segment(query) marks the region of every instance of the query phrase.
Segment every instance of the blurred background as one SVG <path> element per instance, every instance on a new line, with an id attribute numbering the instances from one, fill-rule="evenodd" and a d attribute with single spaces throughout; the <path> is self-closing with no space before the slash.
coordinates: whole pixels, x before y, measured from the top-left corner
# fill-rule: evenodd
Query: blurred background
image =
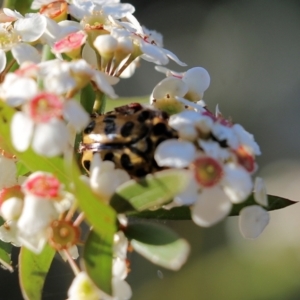
<path id="1" fill-rule="evenodd" d="M 175 53 L 180 59 L 189 65 L 185 69 L 171 62 L 167 67 L 179 72 L 195 66 L 201 66 L 207 69 L 211 77 L 211 85 L 204 95 L 204 99 L 212 111 L 218 103 L 223 115 L 242 125 L 253 134 L 261 148 L 262 156 L 258 158 L 259 167 L 258 174 L 264 178 L 267 185 L 268 193 L 300 201 L 300 19 L 300 1 L 254 0 L 250 1 L 242 0 L 176 0 L 134 0 L 130 2 L 136 7 L 135 15 L 142 24 L 163 34 L 165 47 Z M 171 299 L 176 300 L 216 300 L 220 299 L 263 300 L 300 299 L 300 204 L 272 213 L 270 224 L 257 240 L 244 240 L 238 231 L 238 218 L 232 217 L 209 229 L 203 229 L 187 221 L 166 223 L 189 241 L 191 245 L 191 255 L 186 265 L 178 272 L 171 272 L 151 264 L 134 253 L 130 254 L 131 268 L 128 280 L 133 290 L 133 300 Z M 155 71 L 153 64 L 142 61 L 141 66 L 132 78 L 122 80 L 116 87 L 119 96 L 142 96 L 150 94 L 154 86 L 165 76 Z M 47 279 L 43 299 L 66 299 L 66 292 L 73 276 L 71 270 L 57 259 Z M 0 299 L 21 299 L 12 280 L 15 275 L 5 272 L 1 279 L 1 290 L 5 289 L 5 294 L 1 293 Z"/>

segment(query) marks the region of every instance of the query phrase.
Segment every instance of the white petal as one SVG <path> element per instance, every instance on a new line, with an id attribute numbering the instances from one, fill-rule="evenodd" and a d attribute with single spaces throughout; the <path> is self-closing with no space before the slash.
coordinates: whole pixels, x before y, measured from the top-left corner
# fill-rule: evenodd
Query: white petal
<path id="1" fill-rule="evenodd" d="M 37 49 L 28 44 L 22 43 L 20 43 L 16 45 L 11 50 L 14 57 L 18 63 L 19 64 L 21 64 L 28 61 L 36 63 L 39 63 L 41 60 L 41 56 L 37 50 Z"/>
<path id="2" fill-rule="evenodd" d="M 122 4 L 118 3 L 111 3 L 113 4 L 108 4 L 104 5 L 102 9 L 106 15 L 112 15 L 114 18 L 119 19 L 123 18 L 124 17 L 128 14 L 130 14 L 134 13 L 135 9 L 131 4 L 126 3 Z"/>
<path id="3" fill-rule="evenodd" d="M 269 214 L 266 210 L 261 207 L 257 205 L 254 205 L 243 208 L 240 212 L 239 223 L 239 227 L 242 234 L 245 238 L 253 239 L 257 238 L 268 224 L 270 219 Z"/>
<path id="4" fill-rule="evenodd" d="M 47 25 L 47 22 L 45 17 L 39 14 L 32 14 L 31 17 L 27 18 L 20 19 L 16 21 L 14 27 L 19 34 L 20 34 L 23 41 L 27 42 L 31 42 L 35 41 L 41 37 L 45 30 Z"/>
<path id="5" fill-rule="evenodd" d="M 209 86 L 210 84 L 210 78 L 209 74 L 204 68 L 200 67 L 194 67 L 196 68 L 189 69 L 184 75 L 182 79 L 185 83 L 186 82 L 189 87 L 189 95 L 192 99 L 190 100 L 195 101 L 196 101 L 201 99 L 204 92 Z"/>
<path id="6" fill-rule="evenodd" d="M 26 195 L 24 201 L 24 205 L 22 213 L 17 223 L 19 229 L 25 236 L 29 236 L 37 234 L 45 229 L 52 221 L 58 217 L 58 213 L 55 208 L 52 200 L 50 200 L 31 195 Z"/>
<path id="7" fill-rule="evenodd" d="M 255 178 L 254 189 L 254 198 L 257 203 L 263 206 L 267 207 L 268 205 L 268 197 L 265 185 L 263 179 L 259 177 L 257 177 Z"/>
<path id="8" fill-rule="evenodd" d="M 2 86 L 3 90 L 2 89 L 3 96 L 6 100 L 9 105 L 12 106 L 18 106 L 23 104 L 30 99 L 35 96 L 38 91 L 38 88 L 35 80 L 31 78 L 21 77 L 17 75 L 12 73 L 8 73 Z"/>
<path id="9" fill-rule="evenodd" d="M 15 9 L 14 11 L 8 8 L 3 8 L 3 10 L 4 14 L 15 19 L 20 19 L 24 17 L 17 11 Z"/>
<path id="10" fill-rule="evenodd" d="M 66 127 L 63 121 L 54 119 L 49 122 L 37 124 L 35 129 L 32 143 L 32 147 L 36 153 L 46 156 L 50 157 L 62 154 L 67 147 L 68 143 L 68 132 Z"/>
<path id="11" fill-rule="evenodd" d="M 186 110 L 177 114 L 170 116 L 169 123 L 170 126 L 175 129 L 178 130 L 184 126 L 195 126 L 200 127 L 200 124 L 205 123 L 209 129 L 213 122 L 212 119 L 199 113 L 195 111 L 190 110 Z"/>
<path id="12" fill-rule="evenodd" d="M 169 61 L 168 57 L 164 53 L 161 48 L 158 47 L 145 42 L 141 42 L 140 45 L 141 50 L 144 54 L 141 57 L 146 60 L 157 64 L 161 64 L 164 65 L 168 63 Z"/>
<path id="13" fill-rule="evenodd" d="M 95 71 L 93 78 L 98 88 L 110 97 L 113 98 L 113 99 L 118 97 L 115 93 L 113 88 L 112 87 L 109 83 L 105 75 L 98 71 Z"/>
<path id="14" fill-rule="evenodd" d="M 114 299 L 123 300 L 129 300 L 132 296 L 132 291 L 130 286 L 127 282 L 116 277 L 117 278 L 112 278 L 112 286 Z"/>
<path id="15" fill-rule="evenodd" d="M 252 179 L 249 173 L 242 167 L 236 165 L 232 163 L 229 163 L 224 166 L 224 176 L 221 183 L 222 187 L 223 187 L 224 191 L 233 203 L 240 203 L 244 201 L 249 195 L 252 191 L 253 186 Z"/>
<path id="16" fill-rule="evenodd" d="M 12 220 L 8 220 L 10 221 L 5 222 L 5 224 L 0 227 L 0 240 L 4 241 L 5 242 L 9 242 L 18 247 L 19 247 L 23 244 L 19 241 L 18 236 L 18 231 L 16 221 Z"/>
<path id="17" fill-rule="evenodd" d="M 21 112 L 16 112 L 13 117 L 11 125 L 11 134 L 12 142 L 17 151 L 24 152 L 29 146 L 33 132 L 34 124 L 33 122 L 28 116 Z"/>
<path id="18" fill-rule="evenodd" d="M 17 185 L 17 169 L 15 161 L 12 159 L 7 158 L 3 156 L 0 156 L 0 171 L 1 169 L 0 176 L 0 190 L 2 190 L 4 188 L 13 187 L 11 186 Z"/>
<path id="19" fill-rule="evenodd" d="M 200 226 L 207 227 L 211 226 L 217 223 L 227 216 L 231 210 L 232 204 L 228 198 L 221 189 L 217 186 L 218 187 L 203 190 L 193 208 L 192 209 L 192 218 L 195 223 Z"/>
<path id="20" fill-rule="evenodd" d="M 70 99 L 65 102 L 64 107 L 64 117 L 73 125 L 77 132 L 78 132 L 84 129 L 88 124 L 90 120 L 90 118 L 88 114 L 78 102 Z"/>
<path id="21" fill-rule="evenodd" d="M 173 77 L 167 77 L 157 84 L 154 89 L 152 94 L 153 98 L 158 99 L 164 98 L 168 95 L 171 97 L 179 96 L 183 97 L 187 92 L 188 90 L 188 86 L 180 79 Z"/>
<path id="22" fill-rule="evenodd" d="M 23 200 L 19 198 L 15 197 L 12 197 L 3 202 L 1 206 L 1 216 L 6 220 L 13 220 L 18 219 L 21 214 L 23 206 Z"/>
<path id="23" fill-rule="evenodd" d="M 164 53 L 172 60 L 181 66 L 186 66 L 186 63 L 183 62 L 179 60 L 179 59 L 175 54 L 170 51 L 166 49 L 163 49 Z"/>
<path id="24" fill-rule="evenodd" d="M 7 62 L 6 57 L 6 56 L 5 52 L 1 49 L 0 50 L 0 73 L 4 70 L 6 66 L 6 60 Z"/>
<path id="25" fill-rule="evenodd" d="M 160 143 L 155 152 L 155 160 L 159 166 L 165 166 L 177 168 L 184 168 L 188 166 L 194 159 L 196 155 L 196 149 L 193 144 L 189 142 L 176 140 L 175 139 L 171 139 Z"/>
<path id="26" fill-rule="evenodd" d="M 197 201 L 198 197 L 198 188 L 199 188 L 193 177 L 191 176 L 189 183 L 185 190 L 179 194 L 175 196 L 174 201 L 177 205 L 191 205 L 195 203 Z"/>

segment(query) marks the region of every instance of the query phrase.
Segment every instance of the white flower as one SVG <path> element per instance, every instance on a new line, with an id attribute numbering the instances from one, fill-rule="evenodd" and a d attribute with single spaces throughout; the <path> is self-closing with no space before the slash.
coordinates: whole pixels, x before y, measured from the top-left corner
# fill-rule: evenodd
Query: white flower
<path id="1" fill-rule="evenodd" d="M 115 169 L 114 163 L 110 161 L 102 161 L 99 154 L 94 154 L 90 170 L 90 185 L 94 192 L 104 199 L 108 201 L 115 191 L 117 187 L 129 180 L 130 180 L 130 177 L 126 171 L 119 169 Z"/>

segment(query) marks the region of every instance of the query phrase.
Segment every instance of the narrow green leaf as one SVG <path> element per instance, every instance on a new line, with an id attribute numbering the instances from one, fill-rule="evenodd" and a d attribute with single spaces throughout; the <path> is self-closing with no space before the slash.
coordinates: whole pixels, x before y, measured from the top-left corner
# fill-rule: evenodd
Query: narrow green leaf
<path id="1" fill-rule="evenodd" d="M 87 112 L 91 114 L 93 112 L 93 108 L 95 100 L 95 93 L 91 83 L 87 85 L 81 91 L 80 98 L 80 102 L 83 107 Z"/>
<path id="2" fill-rule="evenodd" d="M 12 246 L 10 243 L 6 243 L 2 241 L 0 241 L 0 264 L 5 268 L 12 272 L 13 270 L 12 266 L 11 265 L 11 256 Z"/>
<path id="3" fill-rule="evenodd" d="M 189 173 L 185 170 L 175 170 L 171 169 L 158 172 L 152 175 L 152 174 L 147 175 L 144 179 L 137 180 L 132 180 L 121 185 L 116 191 L 111 200 L 111 204 L 118 213 L 134 210 L 141 211 L 151 208 L 159 207 L 171 201 L 173 197 L 185 189 L 189 180 Z"/>
<path id="4" fill-rule="evenodd" d="M 140 212 L 133 212 L 128 215 L 132 216 L 147 219 L 173 220 L 191 220 L 191 215 L 190 208 L 186 206 L 182 206 L 180 207 L 175 207 L 169 210 L 163 209 L 154 210 L 154 211 L 147 210 Z M 268 195 L 269 204 L 268 207 L 263 207 L 269 211 L 280 209 L 297 203 L 299 202 L 292 201 L 278 196 Z M 231 212 L 228 216 L 238 216 L 241 209 L 247 206 L 258 205 L 251 194 L 248 199 L 244 203 L 234 205 Z"/>
<path id="5" fill-rule="evenodd" d="M 129 224 L 124 233 L 131 240 L 131 244 L 135 251 L 149 260 L 153 263 L 172 270 L 178 270 L 185 262 L 188 256 L 190 249 L 189 245 L 186 240 L 179 237 L 175 232 L 168 228 L 158 224 L 148 223 L 138 223 L 134 224 Z"/>
<path id="6" fill-rule="evenodd" d="M 42 291 L 47 273 L 48 273 L 49 269 L 55 253 L 55 250 L 46 245 L 42 252 L 38 255 L 23 247 L 21 249 L 19 257 L 19 278 L 23 297 L 27 300 L 37 300 L 42 299 Z"/>
<path id="7" fill-rule="evenodd" d="M 292 201 L 288 199 L 284 198 L 278 196 L 268 195 L 268 206 L 263 208 L 269 211 L 276 210 L 292 205 L 297 203 L 299 202 Z M 258 205 L 254 198 L 254 194 L 251 194 L 248 198 L 247 200 L 242 203 L 234 205 L 230 214 L 230 216 L 237 216 L 241 210 L 243 208 L 247 206 L 256 205 Z"/>
<path id="8" fill-rule="evenodd" d="M 18 161 L 16 164 L 17 168 L 17 176 L 23 176 L 30 172 L 30 171 L 27 167 L 26 168 L 22 162 Z"/>
<path id="9" fill-rule="evenodd" d="M 76 196 L 79 206 L 84 213 L 87 221 L 92 225 L 94 229 L 101 237 L 108 236 L 112 236 L 116 231 L 116 214 L 114 210 L 107 204 L 103 201 L 95 194 L 94 194 L 89 186 L 79 178 L 80 174 L 77 166 L 74 163 L 73 168 L 73 174 L 74 189 L 73 191 Z"/>
<path id="10" fill-rule="evenodd" d="M 91 231 L 85 243 L 83 254 L 83 267 L 96 286 L 104 292 L 111 295 L 112 291 L 111 283 L 112 273 L 112 264 L 113 254 L 112 250 L 113 244 L 113 236 L 109 235 L 104 238 L 99 235 L 95 232 Z"/>

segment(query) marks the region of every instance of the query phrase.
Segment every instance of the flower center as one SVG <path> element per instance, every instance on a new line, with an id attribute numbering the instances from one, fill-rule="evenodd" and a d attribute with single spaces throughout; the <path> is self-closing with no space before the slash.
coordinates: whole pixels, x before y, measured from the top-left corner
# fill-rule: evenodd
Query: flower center
<path id="1" fill-rule="evenodd" d="M 64 19 L 67 14 L 67 6 L 68 8 L 66 1 L 62 0 L 58 1 L 56 1 L 44 6 L 40 9 L 40 14 L 42 14 L 52 19 L 60 21 Z"/>
<path id="2" fill-rule="evenodd" d="M 59 97 L 53 94 L 47 93 L 40 93 L 40 94 L 34 97 L 29 104 L 29 112 L 30 116 L 35 122 L 44 123 L 48 122 L 51 119 L 56 117 L 57 118 L 61 117 L 62 113 L 63 106 L 62 102 Z"/>
<path id="3" fill-rule="evenodd" d="M 12 27 L 3 28 L 3 26 L 0 30 L 0 48 L 4 51 L 9 51 L 13 46 L 19 42 L 19 38 L 18 34 L 14 31 Z"/>
<path id="4" fill-rule="evenodd" d="M 26 182 L 25 181 L 24 187 L 25 191 L 40 197 L 51 198 L 56 198 L 59 196 L 60 190 L 60 183 L 57 178 L 49 174 L 39 174 L 30 179 L 30 176 Z"/>
<path id="5" fill-rule="evenodd" d="M 196 159 L 193 164 L 194 170 L 194 175 L 197 182 L 201 185 L 205 187 L 211 187 L 218 183 L 221 179 L 223 175 L 223 171 L 222 167 L 220 163 L 214 159 L 210 157 L 202 157 L 197 159 Z"/>
<path id="6" fill-rule="evenodd" d="M 60 220 L 56 220 L 51 223 L 51 224 L 48 230 L 49 238 L 50 245 L 54 248 L 59 251 L 65 249 L 67 249 L 72 246 L 78 243 L 80 235 L 80 230 L 78 226 L 74 226 L 70 221 Z"/>

